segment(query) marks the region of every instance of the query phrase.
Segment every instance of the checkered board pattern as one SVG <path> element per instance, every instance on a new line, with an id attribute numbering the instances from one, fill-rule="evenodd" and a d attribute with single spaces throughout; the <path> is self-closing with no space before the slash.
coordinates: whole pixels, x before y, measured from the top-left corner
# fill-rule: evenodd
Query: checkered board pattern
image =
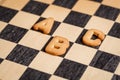
<path id="1" fill-rule="evenodd" d="M 2 0 L 0 3 L 0 80 L 120 80 L 120 0 Z M 44 49 L 51 39 L 56 35 L 61 36 L 67 38 L 70 42 L 70 48 L 66 51 L 65 55 L 59 56 L 54 56 L 46 53 Z M 81 40 L 86 31 L 92 28 L 97 29 L 103 31 L 106 35 L 105 39 L 103 40 L 101 45 L 97 47 L 90 47 L 83 44 Z M 55 20 L 52 30 L 48 36 L 39 31 L 32 30 L 33 25 L 38 22 L 47 18 L 52 16 Z"/>

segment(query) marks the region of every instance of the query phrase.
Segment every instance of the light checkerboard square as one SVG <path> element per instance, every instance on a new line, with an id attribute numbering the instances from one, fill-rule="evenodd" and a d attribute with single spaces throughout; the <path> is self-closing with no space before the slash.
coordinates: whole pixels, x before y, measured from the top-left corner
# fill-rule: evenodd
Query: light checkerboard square
<path id="1" fill-rule="evenodd" d="M 0 79 L 3 80 L 18 80 L 22 74 L 23 74 L 27 67 L 16 63 L 10 61 L 4 60 L 2 64 L 0 66 Z M 10 67 L 11 66 L 13 67 Z"/>
<path id="2" fill-rule="evenodd" d="M 6 58 L 8 55 L 13 49 L 17 44 L 6 40 L 0 39 L 0 54 L 1 52 L 0 57 L 2 58 Z"/>
<path id="3" fill-rule="evenodd" d="M 26 32 L 26 35 L 21 39 L 22 40 L 18 43 L 32 48 L 39 50 L 41 50 L 48 40 L 49 40 L 50 36 L 43 34 L 42 33 L 31 30 L 29 30 L 27 34 Z M 32 41 L 34 41 L 35 40 L 34 44 Z"/>
<path id="4" fill-rule="evenodd" d="M 27 12 L 19 11 L 15 16 L 10 22 L 10 24 L 12 24 L 23 28 L 30 29 L 33 25 L 39 18 L 39 16 L 28 13 Z"/>
<path id="5" fill-rule="evenodd" d="M 53 75 L 52 75 L 49 80 L 57 80 L 55 79 L 60 80 L 69 80 L 61 77 L 60 77 Z"/>
<path id="6" fill-rule="evenodd" d="M 60 63 L 62 62 L 63 58 L 55 56 L 49 54 L 44 52 L 42 52 L 38 53 L 38 54 L 34 60 L 32 62 L 29 67 L 39 70 L 44 72 L 45 70 L 46 73 L 53 74 L 57 68 Z"/>
<path id="7" fill-rule="evenodd" d="M 67 24 L 65 23 L 61 23 L 54 33 L 53 36 L 57 36 L 58 35 L 66 38 L 72 42 L 75 42 L 76 38 L 79 36 L 83 29 L 76 26 Z"/>
<path id="8" fill-rule="evenodd" d="M 116 22 L 120 23 L 120 14 L 119 14 L 116 20 Z"/>
<path id="9" fill-rule="evenodd" d="M 109 72 L 105 71 L 95 68 L 89 66 L 86 70 L 84 74 L 83 73 L 83 78 L 82 76 L 80 80 L 97 80 L 95 79 L 100 80 L 111 80 L 112 78 L 112 76 L 113 74 Z M 99 75 L 99 76 L 98 77 L 98 75 Z"/>
<path id="10" fill-rule="evenodd" d="M 120 40 L 120 39 L 114 38 L 110 36 L 106 36 L 105 40 L 104 40 L 99 49 L 103 51 L 110 52 L 108 53 L 114 54 L 120 56 L 120 42 L 119 44 Z"/>
<path id="11" fill-rule="evenodd" d="M 85 27 L 87 29 L 97 29 L 101 31 L 106 34 L 108 34 L 108 33 L 112 27 L 114 23 L 114 21 L 109 20 L 95 16 L 92 16 L 92 17 L 89 21 Z"/>
<path id="12" fill-rule="evenodd" d="M 50 5 L 41 16 L 44 17 L 49 18 L 47 17 L 52 17 L 56 20 L 62 22 L 68 14 L 69 14 L 70 10 L 65 8 L 53 5 Z"/>
<path id="13" fill-rule="evenodd" d="M 73 10 L 85 13 L 86 14 L 94 15 L 94 14 L 100 5 L 99 3 L 90 1 L 91 0 L 78 0 L 78 2 L 76 4 L 72 9 Z"/>
<path id="14" fill-rule="evenodd" d="M 119 0 L 103 0 L 102 4 L 103 4 L 113 7 L 120 8 L 120 4 Z"/>
<path id="15" fill-rule="evenodd" d="M 90 48 L 86 46 L 81 45 L 74 43 L 73 45 L 65 57 L 66 58 L 74 61 L 88 65 L 89 65 L 95 54 L 97 50 L 96 49 Z"/>
<path id="16" fill-rule="evenodd" d="M 0 21 L 0 32 L 6 27 L 7 23 Z"/>
<path id="17" fill-rule="evenodd" d="M 29 0 L 5 0 L 3 4 L 1 5 L 7 7 L 18 10 L 21 10 L 24 6 L 25 5 L 27 4 Z"/>
<path id="18" fill-rule="evenodd" d="M 116 74 L 120 75 L 120 62 L 115 72 L 115 74 Z"/>

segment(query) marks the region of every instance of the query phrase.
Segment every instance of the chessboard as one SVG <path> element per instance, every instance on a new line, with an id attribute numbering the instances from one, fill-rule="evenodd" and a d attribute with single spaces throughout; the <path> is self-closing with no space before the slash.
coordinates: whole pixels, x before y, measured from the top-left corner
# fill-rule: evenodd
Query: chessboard
<path id="1" fill-rule="evenodd" d="M 0 0 L 0 80 L 120 80 L 120 0 Z M 66 38 L 70 41 L 70 45 L 65 54 L 61 56 L 57 56 L 51 55 L 45 52 L 45 47 L 51 40 L 55 36 L 60 36 Z M 87 46 L 82 42 L 82 38 L 87 31 L 92 28 L 100 30 L 105 33 L 105 38 L 102 42 L 100 46 L 94 47 Z M 39 31 L 35 31 L 32 27 L 37 23 L 49 17 L 53 17 L 55 21 L 54 22 L 53 27 L 50 34 L 46 35 Z"/>

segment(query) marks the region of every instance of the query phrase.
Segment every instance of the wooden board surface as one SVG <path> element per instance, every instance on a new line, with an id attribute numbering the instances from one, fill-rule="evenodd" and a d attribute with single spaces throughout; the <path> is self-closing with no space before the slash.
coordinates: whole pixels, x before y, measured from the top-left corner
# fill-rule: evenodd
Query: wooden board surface
<path id="1" fill-rule="evenodd" d="M 0 80 L 120 80 L 120 0 L 4 0 L 0 4 Z M 61 36 L 67 38 L 70 42 L 70 46 L 65 55 L 59 56 L 54 56 L 46 53 L 44 49 L 51 39 L 56 35 Z M 92 28 L 97 29 L 103 31 L 106 36 L 101 45 L 97 47 L 90 47 L 83 44 L 81 40 L 87 30 Z M 37 22 L 47 18 L 52 16 L 55 20 L 52 30 L 48 36 L 39 31 L 32 30 L 33 25 Z"/>

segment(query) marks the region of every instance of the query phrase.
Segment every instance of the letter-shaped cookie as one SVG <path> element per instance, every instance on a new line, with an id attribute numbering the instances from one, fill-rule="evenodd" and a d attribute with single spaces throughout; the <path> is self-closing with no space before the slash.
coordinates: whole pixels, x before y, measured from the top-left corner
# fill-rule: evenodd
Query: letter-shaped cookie
<path id="1" fill-rule="evenodd" d="M 46 52 L 53 55 L 63 55 L 66 51 L 69 46 L 69 41 L 65 38 L 59 36 L 55 36 L 49 43 L 45 49 Z"/>
<path id="2" fill-rule="evenodd" d="M 100 42 L 105 38 L 105 34 L 102 32 L 98 30 L 94 29 L 91 29 L 87 31 L 85 35 L 84 35 L 82 39 L 84 44 L 88 45 L 89 46 L 94 46 L 92 47 L 98 46 L 102 43 Z M 97 36 L 98 38 L 94 40 L 92 38 L 93 35 Z"/>
<path id="3" fill-rule="evenodd" d="M 48 18 L 35 24 L 33 27 L 34 30 L 39 30 L 43 32 L 45 34 L 49 34 L 51 30 L 54 23 L 54 19 L 51 17 Z"/>

